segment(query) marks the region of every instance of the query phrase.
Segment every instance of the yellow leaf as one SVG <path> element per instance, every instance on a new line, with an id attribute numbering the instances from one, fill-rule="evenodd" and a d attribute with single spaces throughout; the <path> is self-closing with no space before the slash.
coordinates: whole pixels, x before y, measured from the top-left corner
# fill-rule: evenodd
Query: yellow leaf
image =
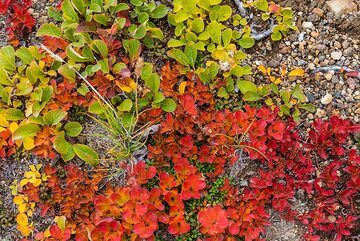
<path id="1" fill-rule="evenodd" d="M 18 124 L 16 122 L 12 122 L 12 124 L 11 122 L 9 128 L 12 134 L 13 133 L 17 130 L 15 129 L 18 129 L 19 128 Z"/>
<path id="2" fill-rule="evenodd" d="M 184 81 L 180 83 L 179 88 L 179 93 L 182 94 L 186 91 L 185 90 L 187 83 L 188 82 Z"/>
<path id="3" fill-rule="evenodd" d="M 18 205 L 18 209 L 19 213 L 23 213 L 27 210 L 27 206 L 26 203 L 21 203 L 23 204 Z"/>
<path id="4" fill-rule="evenodd" d="M 285 76 L 287 74 L 287 70 L 285 65 L 282 65 L 281 70 L 281 76 Z"/>
<path id="5" fill-rule="evenodd" d="M 41 179 L 36 179 L 33 183 L 34 186 L 36 187 L 40 186 L 41 182 L 42 183 Z"/>
<path id="6" fill-rule="evenodd" d="M 42 69 L 44 69 L 45 65 L 45 62 L 43 61 L 39 61 L 39 67 Z"/>
<path id="7" fill-rule="evenodd" d="M 258 70 L 262 72 L 264 75 L 267 75 L 267 70 L 265 66 L 264 65 L 260 65 L 259 67 L 258 65 Z"/>
<path id="8" fill-rule="evenodd" d="M 130 93 L 137 89 L 137 85 L 135 81 L 133 79 L 129 78 L 125 78 L 124 80 L 118 81 L 117 79 L 116 83 L 119 88 L 124 91 L 128 93 Z"/>
<path id="9" fill-rule="evenodd" d="M 0 114 L 0 127 L 8 127 L 9 126 L 9 122 L 6 120 L 4 115 L 2 114 Z"/>
<path id="10" fill-rule="evenodd" d="M 20 196 L 15 196 L 13 199 L 14 204 L 19 205 L 24 203 L 24 199 Z"/>
<path id="11" fill-rule="evenodd" d="M 50 76 L 55 77 L 57 76 L 57 72 L 54 70 L 50 70 L 46 73 Z"/>
<path id="12" fill-rule="evenodd" d="M 293 70 L 287 75 L 290 77 L 300 77 L 304 76 L 305 72 L 303 69 L 299 68 Z"/>
<path id="13" fill-rule="evenodd" d="M 34 140 L 32 137 L 25 137 L 23 140 L 24 149 L 27 150 L 31 150 L 35 147 Z"/>
<path id="14" fill-rule="evenodd" d="M 22 179 L 20 182 L 20 186 L 22 187 L 26 185 L 29 181 L 29 179 Z"/>
<path id="15" fill-rule="evenodd" d="M 64 216 L 56 216 L 55 219 L 55 221 L 60 229 L 63 231 L 65 230 L 66 217 Z"/>
<path id="16" fill-rule="evenodd" d="M 19 225 L 17 228 L 21 233 L 22 235 L 26 237 L 29 236 L 30 236 L 30 235 L 32 231 L 30 227 L 31 226 L 23 226 Z"/>
<path id="17" fill-rule="evenodd" d="M 276 84 L 280 84 L 282 82 L 281 78 L 277 78 L 274 82 Z"/>
<path id="18" fill-rule="evenodd" d="M 19 213 L 16 218 L 17 223 L 21 226 L 27 226 L 28 224 L 28 217 L 23 213 Z"/>

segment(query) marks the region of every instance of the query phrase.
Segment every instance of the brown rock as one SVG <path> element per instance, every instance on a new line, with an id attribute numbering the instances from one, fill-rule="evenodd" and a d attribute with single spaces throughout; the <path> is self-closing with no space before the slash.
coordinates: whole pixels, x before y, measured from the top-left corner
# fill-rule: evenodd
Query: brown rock
<path id="1" fill-rule="evenodd" d="M 326 2 L 327 6 L 329 7 L 331 12 L 333 12 L 336 16 L 347 13 L 355 11 L 357 11 L 357 4 L 352 0 L 331 0 Z"/>
<path id="2" fill-rule="evenodd" d="M 324 11 L 322 9 L 318 8 L 314 8 L 312 12 L 320 17 L 322 17 L 324 15 Z"/>

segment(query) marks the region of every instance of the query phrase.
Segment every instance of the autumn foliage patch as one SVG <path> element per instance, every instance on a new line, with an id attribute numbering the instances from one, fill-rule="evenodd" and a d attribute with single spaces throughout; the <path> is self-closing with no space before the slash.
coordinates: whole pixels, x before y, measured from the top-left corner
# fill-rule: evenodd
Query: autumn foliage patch
<path id="1" fill-rule="evenodd" d="M 260 65 L 254 70 L 242 61 L 247 57 L 245 50 L 252 47 L 259 38 L 250 27 L 254 25 L 242 13 L 238 14 L 220 0 L 173 1 L 173 9 L 157 1 L 139 0 L 124 1 L 80 0 L 63 0 L 56 8 L 50 7 L 48 14 L 56 23 L 44 23 L 35 36 L 43 38 L 40 46 L 21 47 L 36 23 L 29 11 L 31 4 L 29 0 L 18 1 L 0 0 L 0 14 L 6 16 L 8 39 L 12 46 L 0 48 L 0 159 L 9 158 L 24 150 L 44 159 L 45 165 L 31 165 L 20 181 L 15 181 L 11 188 L 17 208 L 16 229 L 26 240 L 53 241 L 138 241 L 142 240 L 211 241 L 263 241 L 274 211 L 282 218 L 302 225 L 306 241 L 318 241 L 325 237 L 339 241 L 352 234 L 356 227 L 359 210 L 356 201 L 360 187 L 360 155 L 353 147 L 352 135 L 360 132 L 360 126 L 334 115 L 326 120 L 315 120 L 306 131 L 299 123 L 302 111 L 314 111 L 315 107 L 307 100 L 299 84 L 290 91 L 278 85 L 289 78 L 303 79 L 306 71 L 298 68 L 288 71 L 285 65 L 277 70 Z M 244 12 L 256 12 L 265 26 L 270 25 L 270 39 L 280 41 L 290 30 L 296 30 L 292 11 L 267 0 L 244 1 Z M 91 134 L 98 140 L 105 139 L 108 145 L 114 145 L 105 153 L 98 153 L 88 142 Z M 87 133 L 82 136 L 84 121 L 91 119 L 107 134 Z M 176 37 L 166 42 L 162 26 L 165 21 Z M 33 221 L 36 214 L 47 220 L 45 227 Z M 258 78 L 265 83 L 257 85 L 251 81 Z M 247 167 L 252 167 L 252 172 L 244 173 Z M 147 60 L 149 55 L 160 58 Z"/>

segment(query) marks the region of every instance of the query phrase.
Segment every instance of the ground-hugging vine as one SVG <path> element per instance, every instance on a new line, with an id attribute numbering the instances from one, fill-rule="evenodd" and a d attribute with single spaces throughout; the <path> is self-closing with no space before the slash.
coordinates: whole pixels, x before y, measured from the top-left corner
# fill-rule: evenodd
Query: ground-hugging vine
<path id="1" fill-rule="evenodd" d="M 359 126 L 335 116 L 327 120 L 315 120 L 308 132 L 303 133 L 298 124 L 301 120 L 301 111 L 314 111 L 314 106 L 308 102 L 299 84 L 291 90 L 284 89 L 279 85 L 283 80 L 304 78 L 304 70 L 298 68 L 274 70 L 261 65 L 254 69 L 243 64 L 247 50 L 266 36 L 278 42 L 291 30 L 296 30 L 292 10 L 264 0 L 248 1 L 234 1 L 234 5 L 226 5 L 220 0 L 202 1 L 175 0 L 170 7 L 151 0 L 64 0 L 55 8 L 49 8 L 48 15 L 57 23 L 44 23 L 35 34 L 43 39 L 34 46 L 18 46 L 15 35 L 25 33 L 23 28 L 32 29 L 32 20 L 14 25 L 8 40 L 14 45 L 0 48 L 0 158 L 8 158 L 23 150 L 30 151 L 35 155 L 53 160 L 44 165 L 32 165 L 22 180 L 14 184 L 12 190 L 17 208 L 17 229 L 26 240 L 69 240 L 86 241 L 155 240 L 212 241 L 261 240 L 269 223 L 269 210 L 275 210 L 284 218 L 301 223 L 307 231 L 304 240 L 318 240 L 327 235 L 337 241 L 351 234 L 356 225 L 358 210 L 354 199 L 359 192 L 360 158 L 356 149 L 351 149 L 349 141 L 352 134 L 360 132 Z M 86 114 L 107 130 L 114 146 L 104 156 L 79 139 L 83 129 L 83 122 L 73 120 Z M 257 166 L 256 173 L 247 180 L 248 185 L 239 185 L 238 165 L 245 165 L 245 159 Z M 39 226 L 32 221 L 33 213 L 39 210 L 42 217 L 53 220 L 48 227 Z M 18 14 L 14 4 L 0 1 L 0 14 Z M 294 199 L 312 203 L 306 210 L 300 211 L 293 208 Z M 150 52 L 162 58 L 161 69 L 158 63 L 150 63 L 145 54 Z M 229 108 L 218 103 L 234 96 L 240 100 Z M 256 15 L 267 30 L 257 34 L 255 29 Z M 261 79 L 263 84 L 257 85 L 251 79 Z M 171 30 L 171 35 L 164 26 L 165 22 Z M 24 1 L 25 6 L 30 6 L 31 1 Z M 86 163 L 79 166 L 78 158 Z M 27 12 L 22 17 L 30 18 Z"/>

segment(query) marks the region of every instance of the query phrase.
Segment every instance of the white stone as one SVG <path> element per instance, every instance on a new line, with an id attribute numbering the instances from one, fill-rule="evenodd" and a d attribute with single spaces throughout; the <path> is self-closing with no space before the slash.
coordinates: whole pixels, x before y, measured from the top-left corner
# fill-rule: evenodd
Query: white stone
<path id="1" fill-rule="evenodd" d="M 337 16 L 341 15 L 341 14 L 357 11 L 357 4 L 352 0 L 331 0 L 326 2 L 327 6 L 329 7 L 331 12 L 332 12 Z"/>
<path id="2" fill-rule="evenodd" d="M 335 60 L 340 60 L 342 56 L 342 52 L 340 51 L 335 51 L 331 53 L 331 58 Z"/>
<path id="3" fill-rule="evenodd" d="M 326 116 L 326 112 L 325 111 L 321 109 L 317 109 L 315 116 L 316 114 L 316 116 L 321 118 L 325 116 Z"/>
<path id="4" fill-rule="evenodd" d="M 326 105 L 330 104 L 332 102 L 333 98 L 331 94 L 328 93 L 324 96 L 323 96 L 321 100 L 320 99 L 321 104 Z"/>
<path id="5" fill-rule="evenodd" d="M 303 22 L 302 27 L 305 29 L 312 29 L 314 26 L 315 25 L 311 22 Z"/>

